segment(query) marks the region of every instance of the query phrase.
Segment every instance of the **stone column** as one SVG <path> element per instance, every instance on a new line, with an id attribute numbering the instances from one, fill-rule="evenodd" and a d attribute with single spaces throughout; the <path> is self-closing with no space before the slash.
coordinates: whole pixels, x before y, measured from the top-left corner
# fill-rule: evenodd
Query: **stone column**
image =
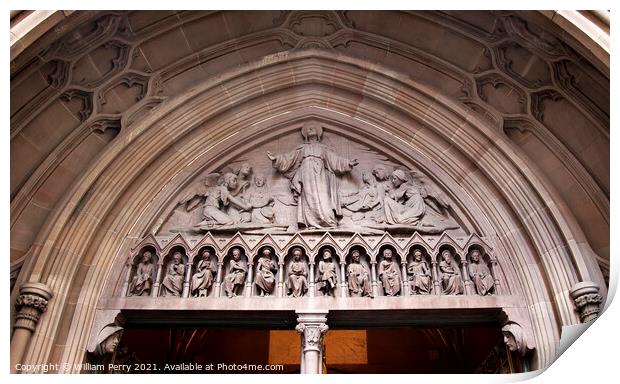
<path id="1" fill-rule="evenodd" d="M 573 300 L 580 317 L 581 322 L 584 323 L 589 322 L 596 319 L 600 311 L 600 305 L 603 301 L 603 297 L 599 293 L 599 287 L 596 283 L 589 281 L 583 281 L 575 284 L 570 290 L 570 296 Z"/>
<path id="2" fill-rule="evenodd" d="M 128 264 L 127 262 L 128 268 L 128 269 L 124 283 L 121 291 L 123 296 L 129 296 L 129 289 L 130 281 L 132 277 L 131 274 L 133 265 L 130 257 Z"/>
<path id="3" fill-rule="evenodd" d="M 315 263 L 313 262 L 309 264 L 309 274 L 308 291 L 309 297 L 312 297 L 316 296 L 316 292 L 315 285 L 316 287 L 315 280 Z"/>
<path id="4" fill-rule="evenodd" d="M 323 312 L 315 312 L 311 313 L 301 312 L 297 312 L 298 318 L 298 322 L 296 329 L 301 335 L 301 374 L 318 374 L 322 373 L 322 363 L 323 337 L 328 328 L 326 324 L 326 317 L 327 311 Z"/>
<path id="5" fill-rule="evenodd" d="M 253 265 L 252 263 L 248 263 L 248 271 L 246 280 L 244 296 L 248 297 L 252 297 L 253 279 Z"/>
<path id="6" fill-rule="evenodd" d="M 402 291 L 402 296 L 408 296 L 410 295 L 410 291 L 407 276 L 408 278 L 407 271 L 407 263 L 406 259 L 402 261 L 401 260 L 402 288 L 401 293 Z"/>
<path id="7" fill-rule="evenodd" d="M 284 297 L 284 264 L 283 262 L 279 262 L 278 282 L 277 287 L 277 296 L 280 297 Z"/>
<path id="8" fill-rule="evenodd" d="M 152 288 L 151 296 L 153 297 L 157 297 L 159 293 L 159 288 L 161 283 L 163 266 L 163 258 L 162 261 L 158 262 L 156 278 Z"/>
<path id="9" fill-rule="evenodd" d="M 442 291 L 442 287 L 440 281 L 439 283 L 438 275 L 437 264 L 436 260 L 432 260 L 431 263 L 431 269 L 433 284 L 433 294 L 438 295 L 440 295 Z"/>
<path id="10" fill-rule="evenodd" d="M 189 297 L 190 289 L 190 285 L 192 270 L 192 264 L 188 262 L 186 266 L 186 274 L 184 278 L 182 297 L 185 298 Z"/>
<path id="11" fill-rule="evenodd" d="M 379 296 L 378 291 L 377 279 L 376 268 L 376 261 L 371 261 L 371 281 L 373 296 L 375 297 Z"/>
<path id="12" fill-rule="evenodd" d="M 468 263 L 466 259 L 464 258 L 462 262 L 462 270 L 464 285 L 465 295 L 473 295 L 476 293 L 469 275 Z"/>
<path id="13" fill-rule="evenodd" d="M 11 337 L 10 353 L 11 373 L 17 373 L 16 364 L 20 363 L 24 353 L 35 330 L 41 315 L 46 309 L 49 301 L 53 296 L 51 289 L 45 284 L 37 282 L 29 282 L 22 285 L 20 289 L 20 294 L 16 300 L 15 307 L 17 311 L 12 338 Z"/>
<path id="14" fill-rule="evenodd" d="M 223 263 L 222 261 L 218 261 L 218 267 L 216 279 L 215 290 L 215 297 L 220 297 L 221 295 L 221 286 L 223 275 L 222 277 L 223 271 Z"/>
<path id="15" fill-rule="evenodd" d="M 347 296 L 347 292 L 348 290 L 346 280 L 346 267 L 344 257 L 341 259 L 343 260 L 340 264 L 341 277 L 340 280 L 340 291 L 341 297 L 346 298 Z"/>
<path id="16" fill-rule="evenodd" d="M 491 262 L 490 271 L 493 277 L 494 281 L 494 286 L 495 294 L 498 295 L 502 294 L 502 290 L 499 278 L 497 276 L 497 261 L 496 257 L 493 256 L 490 258 Z"/>

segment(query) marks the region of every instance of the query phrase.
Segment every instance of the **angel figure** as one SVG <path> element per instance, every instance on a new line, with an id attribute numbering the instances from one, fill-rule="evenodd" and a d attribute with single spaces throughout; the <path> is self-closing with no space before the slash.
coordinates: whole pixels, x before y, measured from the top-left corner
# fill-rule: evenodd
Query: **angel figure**
<path id="1" fill-rule="evenodd" d="M 424 215 L 426 211 L 426 206 L 420 191 L 403 170 L 398 169 L 392 172 L 391 181 L 395 188 L 386 195 L 384 202 L 384 207 L 387 224 L 418 224 L 421 219 Z"/>
<path id="2" fill-rule="evenodd" d="M 225 225 L 234 225 L 243 221 L 239 213 L 229 212 L 225 209 L 230 206 L 245 211 L 251 211 L 251 206 L 241 199 L 232 195 L 231 191 L 237 190 L 238 186 L 238 176 L 230 171 L 221 177 L 218 173 L 214 173 L 207 176 L 203 183 L 197 183 L 183 198 L 178 201 L 179 204 L 186 204 L 186 210 L 190 211 L 196 207 L 204 197 L 203 214 L 203 221 L 197 224 L 196 227 Z"/>

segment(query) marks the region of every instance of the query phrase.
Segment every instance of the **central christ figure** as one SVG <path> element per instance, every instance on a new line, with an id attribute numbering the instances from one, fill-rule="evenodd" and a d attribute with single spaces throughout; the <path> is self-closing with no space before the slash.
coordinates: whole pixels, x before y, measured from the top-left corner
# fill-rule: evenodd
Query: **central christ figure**
<path id="1" fill-rule="evenodd" d="M 303 125 L 301 132 L 305 142 L 289 153 L 276 155 L 268 151 L 267 156 L 272 162 L 276 169 L 290 178 L 292 191 L 298 198 L 297 224 L 302 224 L 307 228 L 327 228 L 337 226 L 337 216 L 342 216 L 339 194 L 339 181 L 336 176 L 350 172 L 358 163 L 357 159 L 350 160 L 339 156 L 330 148 L 320 142 L 323 131 L 322 127 L 314 122 L 308 122 Z"/>

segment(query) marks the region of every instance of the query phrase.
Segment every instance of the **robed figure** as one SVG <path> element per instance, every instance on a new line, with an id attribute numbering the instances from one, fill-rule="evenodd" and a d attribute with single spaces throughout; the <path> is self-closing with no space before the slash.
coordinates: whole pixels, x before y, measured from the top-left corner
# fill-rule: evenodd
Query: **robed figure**
<path id="1" fill-rule="evenodd" d="M 203 251 L 200 259 L 196 267 L 196 270 L 192 276 L 191 281 L 191 292 L 193 297 L 206 297 L 208 294 L 208 289 L 212 286 L 214 279 L 214 272 L 212 266 L 210 251 L 208 249 Z"/>
<path id="2" fill-rule="evenodd" d="M 469 271 L 470 277 L 475 286 L 476 292 L 480 295 L 485 295 L 490 294 L 494 286 L 494 280 L 488 267 L 485 262 L 480 260 L 480 252 L 477 250 L 473 250 L 470 256 L 471 260 L 469 267 Z"/>
<path id="3" fill-rule="evenodd" d="M 335 264 L 332 259 L 332 255 L 330 250 L 325 250 L 323 254 L 323 260 L 319 261 L 318 268 L 317 285 L 317 289 L 325 295 L 332 295 L 337 285 L 337 268 Z"/>
<path id="4" fill-rule="evenodd" d="M 386 248 L 383 252 L 384 259 L 379 264 L 378 276 L 382 283 L 386 296 L 396 296 L 400 292 L 401 286 L 401 276 L 399 268 L 396 262 L 393 261 L 392 256 L 392 251 Z"/>
<path id="5" fill-rule="evenodd" d="M 306 142 L 289 153 L 277 155 L 267 151 L 267 155 L 276 169 L 290 177 L 291 185 L 294 195 L 298 196 L 298 202 L 297 223 L 302 224 L 307 228 L 325 228 L 337 226 L 337 216 L 343 216 L 339 194 L 339 181 L 337 176 L 350 172 L 354 166 L 358 164 L 356 159 L 351 160 L 337 155 L 334 150 L 321 143 L 322 127 L 315 123 L 305 123 L 301 131 Z"/>
<path id="6" fill-rule="evenodd" d="M 224 279 L 224 288 L 227 295 L 230 298 L 239 294 L 239 288 L 242 288 L 244 284 L 247 269 L 244 263 L 241 259 L 241 251 L 237 248 L 232 249 L 232 260 L 230 260 L 229 269 L 227 274 Z"/>
<path id="7" fill-rule="evenodd" d="M 360 254 L 358 250 L 353 250 L 351 255 L 352 261 L 347 267 L 347 282 L 350 295 L 354 297 L 358 297 L 362 296 L 373 297 L 370 279 L 370 274 L 367 268 L 360 263 Z"/>
<path id="8" fill-rule="evenodd" d="M 441 276 L 442 285 L 444 294 L 451 295 L 459 295 L 464 293 L 464 286 L 459 269 L 458 264 L 453 259 L 452 255 L 449 250 L 443 250 L 442 255 L 443 260 L 439 264 L 439 272 Z"/>
<path id="9" fill-rule="evenodd" d="M 277 271 L 277 265 L 271 258 L 271 251 L 267 248 L 263 250 L 262 256 L 258 260 L 255 281 L 260 296 L 270 295 L 274 292 L 276 283 L 275 274 Z"/>
<path id="10" fill-rule="evenodd" d="M 142 259 L 136 268 L 136 272 L 132 279 L 129 289 L 128 296 L 147 296 L 150 294 L 152 285 L 152 277 L 154 270 L 154 266 L 152 263 L 152 255 L 150 251 L 145 251 L 142 256 Z"/>
<path id="11" fill-rule="evenodd" d="M 172 257 L 172 260 L 168 264 L 165 277 L 162 282 L 161 296 L 181 296 L 183 288 L 183 284 L 185 271 L 185 267 L 182 263 L 182 254 L 179 252 L 175 252 Z"/>
<path id="12" fill-rule="evenodd" d="M 427 263 L 423 259 L 422 253 L 419 249 L 415 249 L 413 257 L 413 261 L 407 266 L 407 270 L 409 277 L 409 282 L 411 290 L 411 294 L 429 294 L 431 290 L 431 274 Z"/>
<path id="13" fill-rule="evenodd" d="M 293 260 L 290 264 L 288 270 L 287 289 L 289 296 L 296 297 L 304 296 L 308 288 L 307 275 L 308 277 L 308 269 L 305 261 L 301 259 L 302 251 L 297 248 L 293 252 Z"/>

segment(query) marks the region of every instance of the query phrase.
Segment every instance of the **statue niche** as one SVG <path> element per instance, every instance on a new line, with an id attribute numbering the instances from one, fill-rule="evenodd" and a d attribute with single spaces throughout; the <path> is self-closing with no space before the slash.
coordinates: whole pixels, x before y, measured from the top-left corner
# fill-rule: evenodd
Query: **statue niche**
<path id="1" fill-rule="evenodd" d="M 191 279 L 190 291 L 192 297 L 207 297 L 209 293 L 209 290 L 212 286 L 214 281 L 217 268 L 216 258 L 212 256 L 215 254 L 212 248 L 208 247 L 203 249 L 199 253 L 198 260 L 195 265 Z"/>
<path id="2" fill-rule="evenodd" d="M 162 279 L 160 290 L 160 296 L 164 297 L 168 296 L 181 297 L 183 292 L 183 285 L 185 277 L 185 264 L 186 256 L 179 250 L 175 247 L 172 251 L 172 255 L 169 257 L 165 267 L 165 273 Z"/>
<path id="3" fill-rule="evenodd" d="M 156 277 L 157 263 L 157 257 L 154 250 L 146 248 L 136 257 L 134 263 L 135 267 L 135 271 L 130 281 L 127 293 L 127 296 L 150 296 L 153 284 Z"/>
<path id="4" fill-rule="evenodd" d="M 308 267 L 307 258 L 304 254 L 304 252 L 301 247 L 293 247 L 291 257 L 287 257 L 289 260 L 286 270 L 287 275 L 286 278 L 286 295 L 290 297 L 300 297 L 305 296 L 308 290 Z"/>
<path id="5" fill-rule="evenodd" d="M 367 266 L 367 261 L 362 259 L 360 250 L 354 248 L 351 252 L 350 262 L 347 266 L 346 271 L 348 289 L 350 297 L 368 297 L 373 298 L 374 296 L 372 291 L 371 276 L 369 268 Z M 366 260 L 368 255 L 364 255 Z"/>
<path id="6" fill-rule="evenodd" d="M 441 253 L 442 260 L 438 263 L 439 277 L 442 284 L 443 293 L 447 295 L 462 295 L 464 292 L 464 285 L 458 261 L 455 260 L 451 249 L 444 249 Z"/>
<path id="7" fill-rule="evenodd" d="M 380 234 L 385 232 L 435 234 L 451 229 L 460 229 L 448 198 L 424 173 L 393 162 L 388 157 L 345 138 L 329 134 L 326 139 L 325 128 L 316 121 L 306 121 L 301 127 L 302 144 L 297 144 L 294 136 L 288 135 L 284 143 L 293 147 L 289 152 L 276 154 L 269 150 L 256 149 L 250 152 L 238 168 L 233 163 L 194 181 L 177 200 L 176 208 L 163 226 L 164 231 L 197 233 L 214 232 L 241 232 L 251 234 L 303 232 L 312 233 L 329 231 L 343 233 Z M 342 152 L 363 154 L 362 160 L 342 156 Z"/>
<path id="8" fill-rule="evenodd" d="M 256 268 L 255 283 L 257 292 L 260 297 L 273 295 L 276 285 L 276 274 L 278 270 L 278 265 L 272 250 L 271 248 L 265 247 L 260 252 L 260 256 L 257 261 Z"/>
<path id="9" fill-rule="evenodd" d="M 424 253 L 422 249 L 414 248 L 411 254 L 411 261 L 408 263 L 407 268 L 408 279 L 410 288 L 410 294 L 413 295 L 419 294 L 423 295 L 427 295 L 431 293 L 432 285 L 432 277 L 428 262 L 428 256 Z"/>
<path id="10" fill-rule="evenodd" d="M 494 279 L 489 268 L 479 249 L 473 248 L 469 254 L 469 275 L 470 279 L 473 283 L 475 290 L 478 295 L 491 295 L 494 291 Z"/>
<path id="11" fill-rule="evenodd" d="M 398 296 L 401 291 L 401 272 L 397 258 L 399 257 L 391 247 L 384 247 L 381 252 L 381 259 L 378 264 L 377 276 L 381 282 L 385 296 Z"/>
<path id="12" fill-rule="evenodd" d="M 316 270 L 316 288 L 319 293 L 324 296 L 336 296 L 335 291 L 338 284 L 338 279 L 339 267 L 337 262 L 335 262 L 333 256 L 334 252 L 329 248 L 324 248 L 318 257 L 319 261 Z"/>
<path id="13" fill-rule="evenodd" d="M 229 261 L 222 284 L 224 288 L 224 291 L 227 297 L 232 298 L 242 294 L 247 272 L 247 258 L 243 253 L 241 247 L 235 247 L 231 249 Z"/>

